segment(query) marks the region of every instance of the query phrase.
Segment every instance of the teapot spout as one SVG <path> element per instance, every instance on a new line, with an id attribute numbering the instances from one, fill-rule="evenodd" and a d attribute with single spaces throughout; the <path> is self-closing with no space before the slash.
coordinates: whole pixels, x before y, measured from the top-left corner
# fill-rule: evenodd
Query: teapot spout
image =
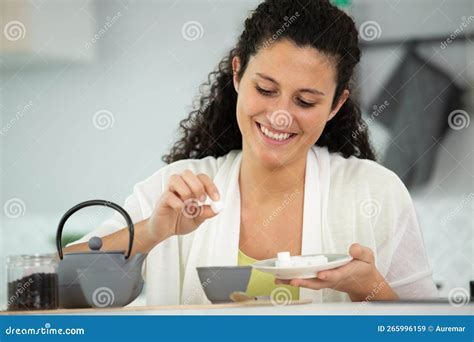
<path id="1" fill-rule="evenodd" d="M 130 258 L 129 259 L 125 266 L 126 270 L 127 271 L 134 270 L 132 269 L 138 268 L 141 270 L 144 262 L 148 254 L 137 253 Z"/>

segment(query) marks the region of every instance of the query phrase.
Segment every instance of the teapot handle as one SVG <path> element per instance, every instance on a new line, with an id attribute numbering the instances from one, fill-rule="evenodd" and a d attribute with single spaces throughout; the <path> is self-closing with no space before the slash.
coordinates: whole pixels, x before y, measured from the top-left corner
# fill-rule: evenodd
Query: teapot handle
<path id="1" fill-rule="evenodd" d="M 81 209 L 86 207 L 99 205 L 109 207 L 114 209 L 121 213 L 125 220 L 128 226 L 129 232 L 129 242 L 128 251 L 125 257 L 127 259 L 129 258 L 132 249 L 134 236 L 134 226 L 132 221 L 129 215 L 123 208 L 116 204 L 112 202 L 104 200 L 90 200 L 78 204 L 73 207 L 66 212 L 63 216 L 60 221 L 57 229 L 56 242 L 57 249 L 60 259 L 63 259 L 62 242 L 62 235 L 63 227 L 68 218 L 77 211 Z"/>

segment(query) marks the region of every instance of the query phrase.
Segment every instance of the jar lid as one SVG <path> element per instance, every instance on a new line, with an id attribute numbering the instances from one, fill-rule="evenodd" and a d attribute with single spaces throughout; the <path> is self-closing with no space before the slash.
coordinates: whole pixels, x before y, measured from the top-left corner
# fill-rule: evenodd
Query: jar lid
<path id="1" fill-rule="evenodd" d="M 56 253 L 49 254 L 33 254 L 29 255 L 25 254 L 19 255 L 12 255 L 7 257 L 7 264 L 10 266 L 37 266 L 48 265 L 56 263 L 58 258 Z"/>

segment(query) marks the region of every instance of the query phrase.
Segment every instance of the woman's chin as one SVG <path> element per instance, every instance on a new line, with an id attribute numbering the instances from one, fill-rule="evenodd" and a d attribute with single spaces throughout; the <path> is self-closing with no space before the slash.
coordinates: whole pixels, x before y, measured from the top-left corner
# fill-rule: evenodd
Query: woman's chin
<path id="1" fill-rule="evenodd" d="M 260 147 L 257 152 L 257 157 L 258 159 L 266 169 L 275 169 L 287 164 L 289 157 L 289 152 L 277 151 L 271 150 Z"/>
<path id="2" fill-rule="evenodd" d="M 251 151 L 252 159 L 259 161 L 264 168 L 269 169 L 276 169 L 286 165 L 292 160 L 299 154 L 298 147 L 294 146 L 269 146 L 265 144 L 260 141 L 254 141 L 251 143 L 245 144 Z"/>

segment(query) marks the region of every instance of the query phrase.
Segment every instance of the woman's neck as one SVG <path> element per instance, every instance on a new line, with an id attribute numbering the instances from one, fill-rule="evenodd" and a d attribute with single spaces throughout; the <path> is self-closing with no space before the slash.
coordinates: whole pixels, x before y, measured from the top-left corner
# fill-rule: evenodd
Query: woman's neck
<path id="1" fill-rule="evenodd" d="M 239 178 L 241 196 L 244 193 L 246 198 L 252 201 L 260 201 L 267 200 L 271 197 L 276 199 L 283 195 L 299 190 L 304 191 L 306 164 L 306 158 L 294 161 L 290 164 L 281 166 L 274 168 L 267 168 L 256 158 L 243 151 L 242 159 Z M 263 203 L 261 202 L 253 202 L 256 203 Z"/>

